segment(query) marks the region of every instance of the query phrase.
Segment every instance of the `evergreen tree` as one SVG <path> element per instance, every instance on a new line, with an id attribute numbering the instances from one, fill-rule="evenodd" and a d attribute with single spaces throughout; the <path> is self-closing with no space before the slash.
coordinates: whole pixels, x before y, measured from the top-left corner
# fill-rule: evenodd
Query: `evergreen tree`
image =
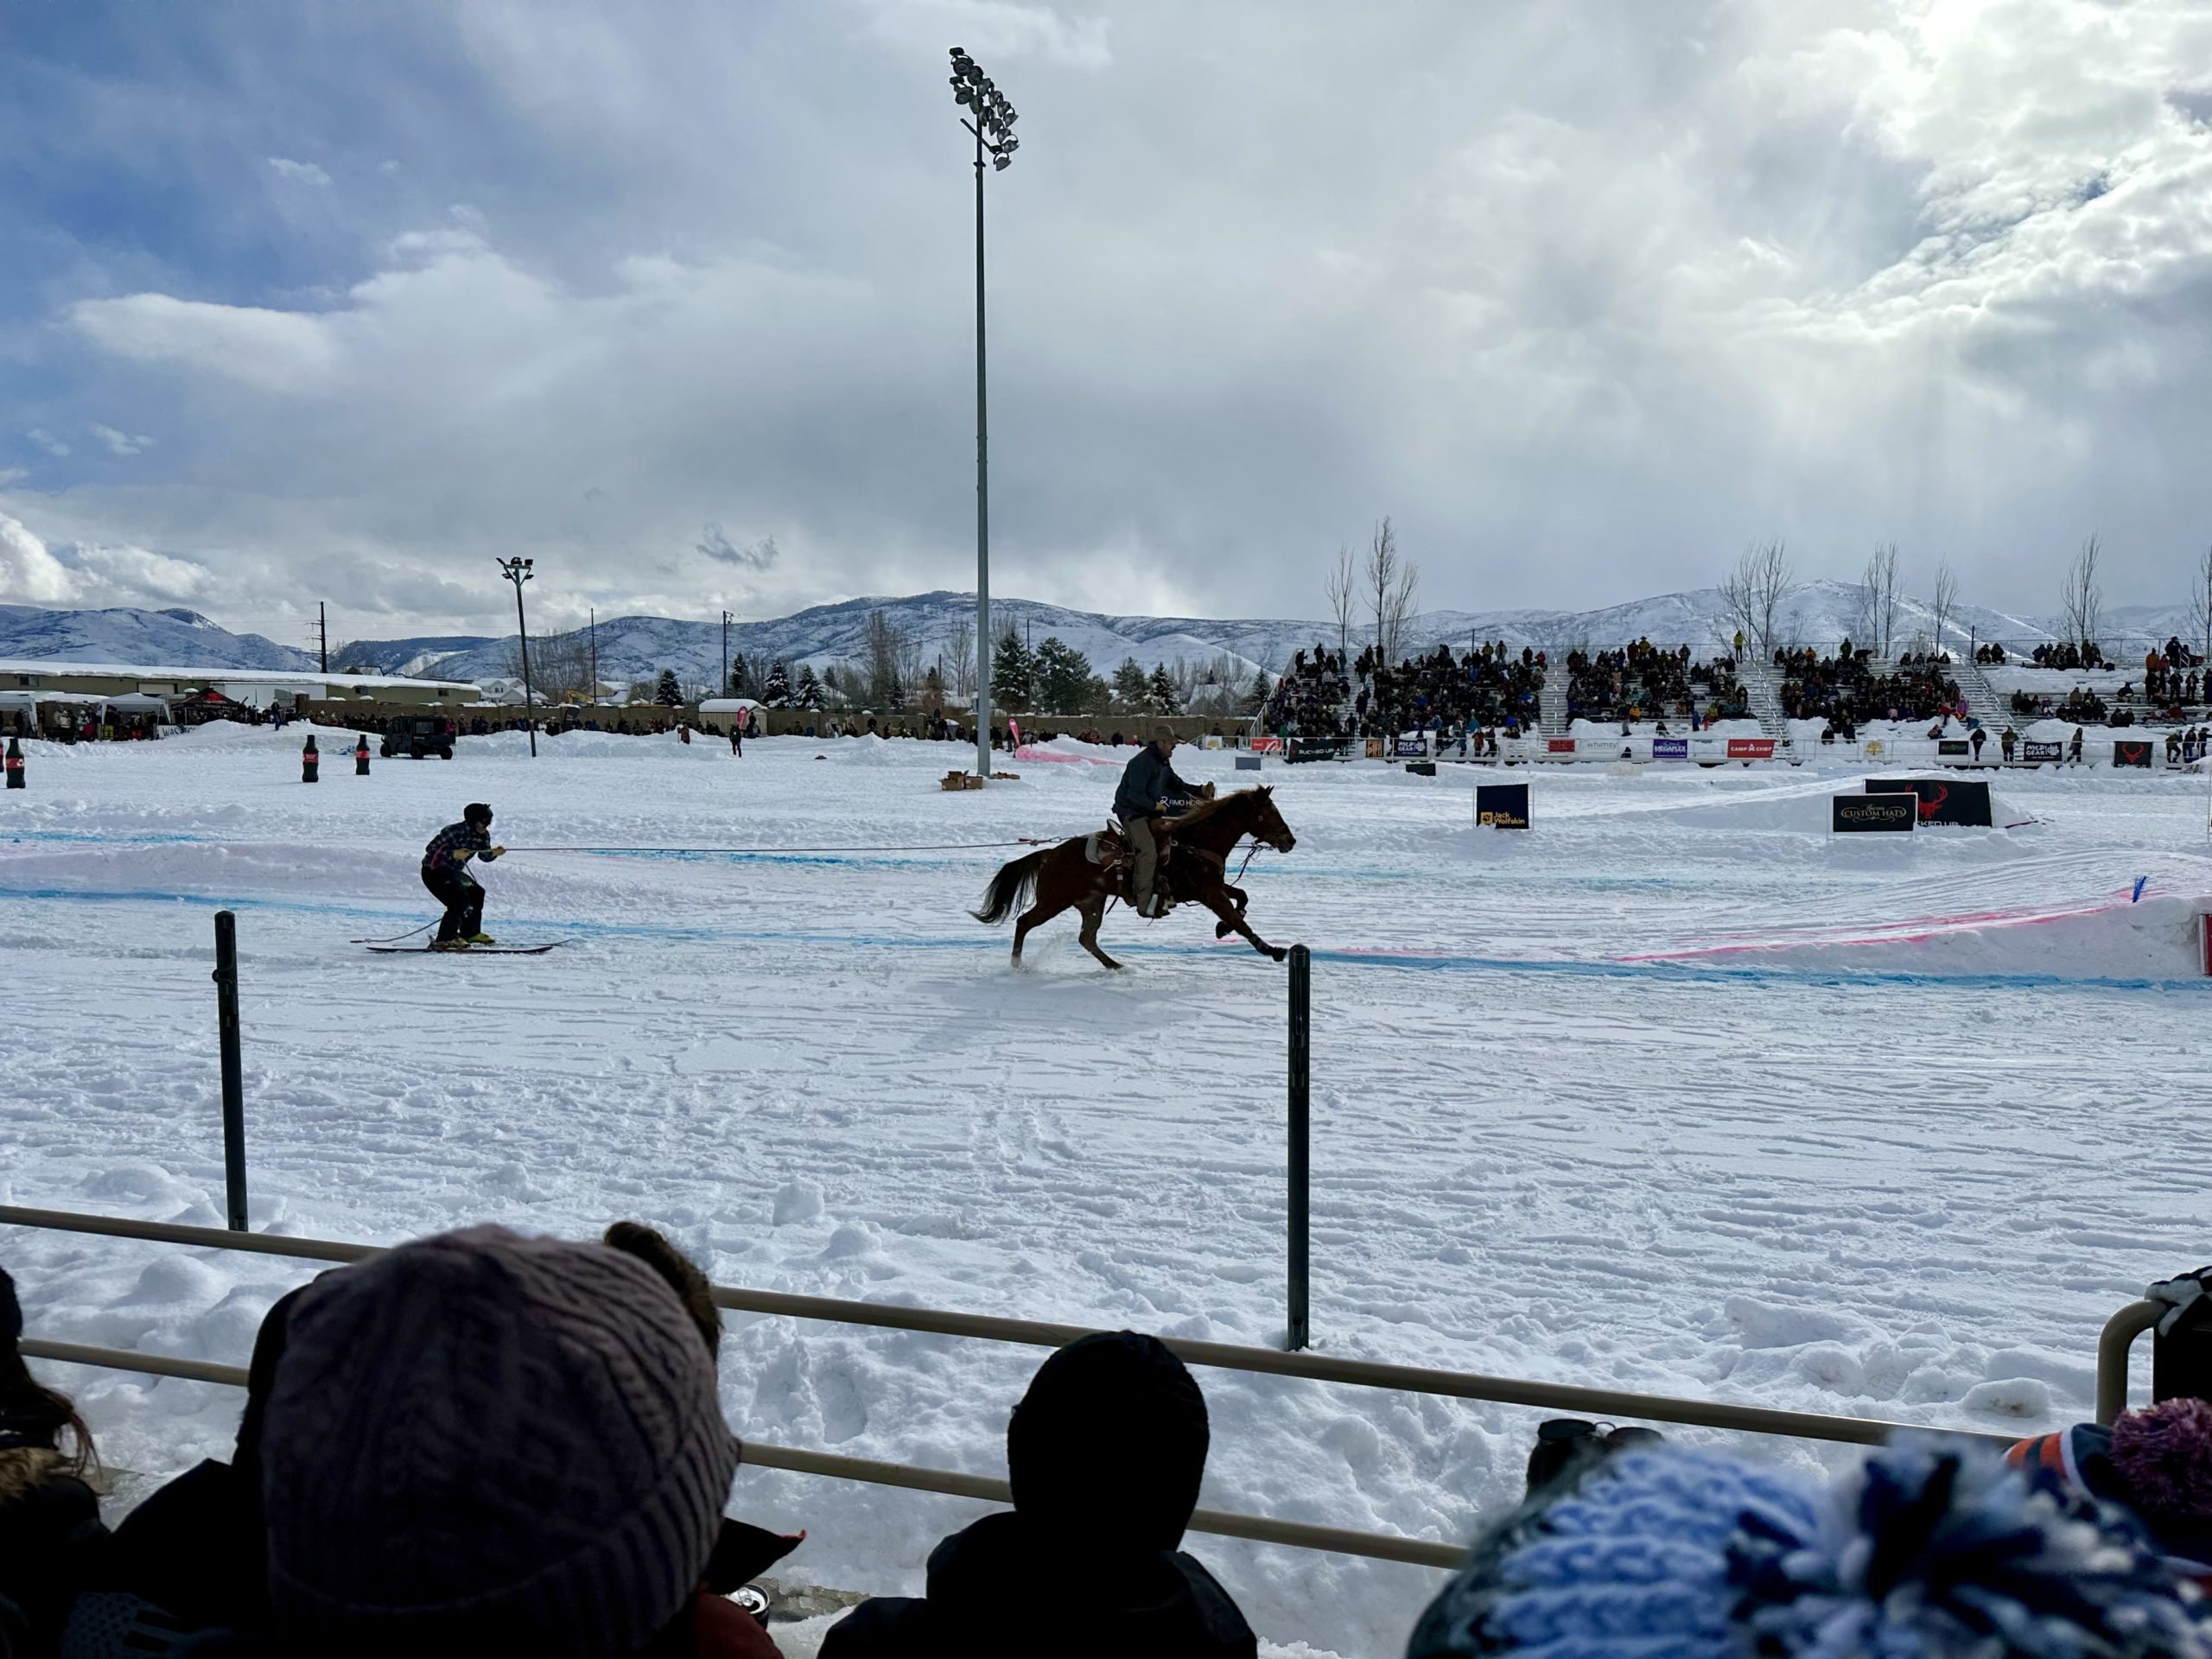
<path id="1" fill-rule="evenodd" d="M 1272 695 L 1272 686 L 1265 670 L 1256 670 L 1247 699 L 1250 705 L 1250 713 L 1259 713 L 1265 709 Z"/>
<path id="2" fill-rule="evenodd" d="M 1086 655 L 1050 635 L 1037 648 L 1033 666 L 1037 693 L 1044 712 L 1067 715 L 1085 713 L 1094 677 Z"/>
<path id="3" fill-rule="evenodd" d="M 743 653 L 734 654 L 730 666 L 727 692 L 732 697 L 742 697 L 747 695 L 747 667 Z"/>
<path id="4" fill-rule="evenodd" d="M 991 689 L 993 703 L 1001 713 L 1020 714 L 1030 710 L 1035 700 L 1036 664 L 1033 657 L 1010 626 L 993 652 Z"/>
<path id="5" fill-rule="evenodd" d="M 782 708 L 789 705 L 791 701 L 791 688 L 785 664 L 781 659 L 772 662 L 764 688 L 764 696 L 760 699 L 771 708 Z M 803 664 L 801 686 L 811 683 L 811 670 Z"/>
<path id="6" fill-rule="evenodd" d="M 660 705 L 671 708 L 681 707 L 684 701 L 683 693 L 673 668 L 664 668 L 659 675 L 654 695 L 655 701 Z"/>
<path id="7" fill-rule="evenodd" d="M 1158 713 L 1173 716 L 1180 713 L 1180 699 L 1174 682 L 1164 663 L 1156 664 L 1150 677 L 1147 690 L 1148 700 Z"/>
<path id="8" fill-rule="evenodd" d="M 810 664 L 802 663 L 793 698 L 800 709 L 810 711 L 818 711 L 823 704 L 822 688 Z M 772 674 L 771 685 L 774 684 L 782 670 L 782 664 L 777 664 L 775 674 Z"/>
<path id="9" fill-rule="evenodd" d="M 1111 688 L 1114 698 L 1125 708 L 1135 709 L 1143 708 L 1148 695 L 1149 681 L 1140 664 L 1132 657 L 1127 657 L 1113 672 Z"/>

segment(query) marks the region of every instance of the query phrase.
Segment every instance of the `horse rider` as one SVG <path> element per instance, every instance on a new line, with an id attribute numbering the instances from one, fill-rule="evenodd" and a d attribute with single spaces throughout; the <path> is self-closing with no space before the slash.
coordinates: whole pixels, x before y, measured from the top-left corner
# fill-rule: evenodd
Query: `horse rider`
<path id="1" fill-rule="evenodd" d="M 1197 800 L 1213 798 L 1212 785 L 1199 788 L 1178 776 L 1171 762 L 1178 741 L 1173 728 L 1162 723 L 1152 740 L 1128 763 L 1113 802 L 1113 811 L 1135 855 L 1134 888 L 1138 914 L 1151 918 L 1165 912 L 1164 896 L 1154 891 L 1156 872 L 1167 839 L 1157 821 L 1186 809 Z"/>

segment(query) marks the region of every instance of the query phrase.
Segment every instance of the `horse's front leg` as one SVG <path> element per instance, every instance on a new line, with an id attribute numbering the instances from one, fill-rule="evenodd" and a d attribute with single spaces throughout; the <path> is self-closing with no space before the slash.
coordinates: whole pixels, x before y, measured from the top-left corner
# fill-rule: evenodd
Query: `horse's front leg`
<path id="1" fill-rule="evenodd" d="M 1279 962 L 1284 960 L 1287 954 L 1286 950 L 1269 945 L 1256 934 L 1244 920 L 1242 912 L 1236 909 L 1228 896 L 1226 889 L 1218 889 L 1202 897 L 1202 901 L 1216 913 L 1221 924 L 1245 938 L 1257 951 Z"/>

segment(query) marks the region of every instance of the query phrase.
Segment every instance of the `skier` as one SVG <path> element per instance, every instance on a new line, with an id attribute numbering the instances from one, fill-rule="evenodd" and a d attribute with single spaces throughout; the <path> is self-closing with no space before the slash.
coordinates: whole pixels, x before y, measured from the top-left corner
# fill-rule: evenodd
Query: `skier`
<path id="1" fill-rule="evenodd" d="M 427 844 L 420 869 L 424 886 L 446 908 L 431 950 L 463 951 L 474 944 L 493 944 L 496 941 L 480 930 L 485 891 L 466 868 L 470 860 L 480 855 L 488 861 L 501 856 L 506 849 L 491 842 L 489 830 L 494 814 L 490 805 L 477 802 L 465 807 L 462 821 L 445 827 Z"/>

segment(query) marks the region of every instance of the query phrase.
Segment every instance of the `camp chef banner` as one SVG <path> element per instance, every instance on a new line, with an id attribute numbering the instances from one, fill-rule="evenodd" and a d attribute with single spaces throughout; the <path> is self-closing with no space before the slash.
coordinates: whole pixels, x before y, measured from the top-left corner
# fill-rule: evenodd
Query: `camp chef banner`
<path id="1" fill-rule="evenodd" d="M 1917 798 L 1920 823 L 1966 827 L 1993 827 L 1989 784 L 1980 780 L 1868 779 L 1865 786 L 1867 795 L 1913 793 Z"/>
<path id="2" fill-rule="evenodd" d="M 1655 738 L 1652 742 L 1652 757 L 1654 760 L 1687 760 L 1689 757 L 1689 741 L 1686 738 Z"/>
<path id="3" fill-rule="evenodd" d="M 1899 792 L 1832 797 L 1832 833 L 1913 832 L 1918 821 L 1918 804 L 1916 795 Z"/>
<path id="4" fill-rule="evenodd" d="M 1776 741 L 1769 737 L 1732 737 L 1726 740 L 1726 756 L 1732 760 L 1771 760 L 1775 754 Z"/>
<path id="5" fill-rule="evenodd" d="M 1478 785 L 1475 796 L 1476 823 L 1480 827 L 1525 830 L 1529 827 L 1529 791 L 1527 784 Z"/>

